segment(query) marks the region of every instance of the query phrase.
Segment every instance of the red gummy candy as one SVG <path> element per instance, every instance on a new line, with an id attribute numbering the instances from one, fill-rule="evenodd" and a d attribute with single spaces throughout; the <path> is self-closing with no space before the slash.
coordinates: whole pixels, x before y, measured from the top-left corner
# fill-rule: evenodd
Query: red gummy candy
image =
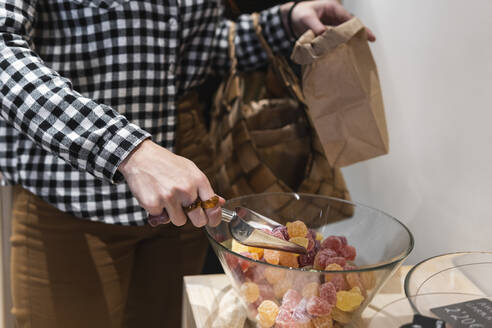
<path id="1" fill-rule="evenodd" d="M 326 300 L 320 297 L 316 296 L 312 296 L 308 301 L 306 305 L 306 307 L 308 314 L 315 316 L 323 316 L 328 315 L 330 314 L 333 307 L 333 305 L 331 304 Z"/>
<path id="2" fill-rule="evenodd" d="M 295 323 L 293 320 L 292 316 L 292 312 L 288 310 L 281 307 L 275 321 L 276 325 L 275 327 L 284 328 L 293 328 L 295 327 Z"/>
<path id="3" fill-rule="evenodd" d="M 300 302 L 302 298 L 302 295 L 297 291 L 293 289 L 289 289 L 284 295 L 282 300 L 282 304 L 281 307 L 287 310 L 292 311 L 297 307 Z"/>
<path id="4" fill-rule="evenodd" d="M 334 264 L 333 263 L 340 265 L 342 267 L 344 267 L 346 264 L 346 259 L 343 257 L 331 257 L 333 258 L 328 258 L 325 263 L 326 263 L 326 265 L 325 267 L 330 264 Z"/>
<path id="5" fill-rule="evenodd" d="M 309 252 L 311 251 L 314 250 L 315 242 L 315 238 L 314 240 L 310 234 L 308 234 L 307 237 L 308 241 L 308 245 L 306 249 L 308 253 Z"/>
<path id="6" fill-rule="evenodd" d="M 341 241 L 343 246 L 346 246 L 348 244 L 347 239 L 345 236 L 338 236 L 338 237 Z"/>
<path id="7" fill-rule="evenodd" d="M 323 249 L 327 248 L 332 249 L 337 252 L 339 252 L 343 245 L 341 239 L 337 236 L 330 236 L 323 240 L 323 241 L 321 244 L 321 248 Z"/>
<path id="8" fill-rule="evenodd" d="M 337 291 L 335 286 L 332 282 L 328 282 L 321 285 L 319 290 L 320 296 L 320 297 L 328 302 L 332 307 L 335 306 L 337 297 L 336 294 Z"/>
<path id="9" fill-rule="evenodd" d="M 329 282 L 333 284 L 337 292 L 343 290 L 347 290 L 348 288 L 346 281 L 342 274 L 335 274 Z"/>
<path id="10" fill-rule="evenodd" d="M 259 284 L 260 296 L 264 299 L 274 300 L 275 298 L 275 294 L 272 286 L 268 283 L 262 283 L 264 284 Z"/>
<path id="11" fill-rule="evenodd" d="M 273 229 L 271 233 L 272 235 L 285 240 L 288 240 L 289 238 L 286 226 L 282 226 L 279 226 Z"/>
<path id="12" fill-rule="evenodd" d="M 308 314 L 306 306 L 307 302 L 305 298 L 304 297 L 296 307 L 292 315 L 293 320 L 300 324 L 304 323 L 308 323 L 311 319 L 310 315 Z"/>
<path id="13" fill-rule="evenodd" d="M 302 267 L 309 266 L 314 264 L 314 260 L 316 255 L 316 252 L 313 248 L 313 250 L 299 256 L 298 261 L 299 259 L 299 266 Z"/>
<path id="14" fill-rule="evenodd" d="M 351 270 L 355 270 L 357 267 L 348 263 L 347 264 L 346 263 L 344 267 L 343 265 L 343 269 L 347 271 Z"/>
<path id="15" fill-rule="evenodd" d="M 327 265 L 326 261 L 327 262 L 329 258 L 332 258 L 337 256 L 336 252 L 330 249 L 321 249 L 316 255 L 314 261 L 314 267 L 318 269 L 324 269 Z"/>
<path id="16" fill-rule="evenodd" d="M 347 245 L 346 245 L 341 248 L 340 253 L 345 259 L 352 261 L 355 259 L 356 255 L 356 250 L 353 246 Z"/>

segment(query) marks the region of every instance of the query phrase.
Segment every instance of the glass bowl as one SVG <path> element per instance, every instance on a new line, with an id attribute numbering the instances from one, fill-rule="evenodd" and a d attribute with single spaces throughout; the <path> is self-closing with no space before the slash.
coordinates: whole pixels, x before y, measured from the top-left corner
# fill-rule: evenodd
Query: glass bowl
<path id="1" fill-rule="evenodd" d="M 290 315 L 282 312 L 276 316 L 276 311 L 272 310 L 275 322 L 261 321 L 262 327 L 322 327 L 322 320 L 332 320 L 337 322 L 339 326 L 358 326 L 364 309 L 390 276 L 400 265 L 413 249 L 414 241 L 412 234 L 400 221 L 381 211 L 367 206 L 329 197 L 305 194 L 287 193 L 267 193 L 240 197 L 227 201 L 224 207 L 230 209 L 241 205 L 273 219 L 284 225 L 290 221 L 301 220 L 311 229 L 326 237 L 332 235 L 347 237 L 348 244 L 356 248 L 357 255 L 354 261 L 342 271 L 330 271 L 316 270 L 311 267 L 296 268 L 270 264 L 259 260 L 255 260 L 231 251 L 232 241 L 227 224 L 223 222 L 215 228 L 206 227 L 207 236 L 225 271 L 239 295 L 248 313 L 248 318 L 254 322 L 258 320 L 258 307 L 265 303 L 281 305 L 283 297 L 289 290 L 296 290 L 302 298 L 297 307 L 291 307 Z M 339 281 L 336 304 L 330 315 L 318 316 L 306 312 L 306 302 L 314 296 L 308 286 L 324 284 L 325 280 Z M 346 307 L 340 303 L 342 299 L 340 287 L 347 296 L 347 290 L 357 287 L 363 300 L 359 305 Z M 296 320 L 297 324 L 288 326 L 288 320 Z"/>
<path id="2" fill-rule="evenodd" d="M 427 316 L 436 317 L 430 310 L 432 308 L 469 301 L 482 298 L 488 298 L 492 297 L 492 252 L 460 252 L 441 255 L 424 260 L 412 268 L 409 272 L 406 277 L 404 286 L 406 295 L 409 299 L 410 304 L 415 312 Z"/>

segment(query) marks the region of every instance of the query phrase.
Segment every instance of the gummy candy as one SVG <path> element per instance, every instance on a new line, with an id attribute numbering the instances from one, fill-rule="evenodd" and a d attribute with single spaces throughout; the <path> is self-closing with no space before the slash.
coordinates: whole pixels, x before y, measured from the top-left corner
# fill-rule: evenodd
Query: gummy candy
<path id="1" fill-rule="evenodd" d="M 336 307 L 332 309 L 331 315 L 332 319 L 342 324 L 346 324 L 350 322 L 351 320 L 350 314 L 338 309 L 337 307 Z"/>
<path id="2" fill-rule="evenodd" d="M 374 288 L 376 284 L 376 278 L 374 274 L 374 272 L 368 271 L 366 272 L 362 272 L 360 273 L 360 277 L 362 284 L 366 290 L 370 290 Z"/>
<path id="3" fill-rule="evenodd" d="M 265 261 L 268 263 L 276 265 L 279 264 L 280 256 L 280 252 L 275 250 L 265 249 L 264 252 L 263 256 Z"/>
<path id="4" fill-rule="evenodd" d="M 280 265 L 290 267 L 297 268 L 299 267 L 298 256 L 297 254 L 286 252 L 279 251 L 280 255 L 279 259 L 279 263 Z"/>
<path id="5" fill-rule="evenodd" d="M 316 317 L 312 319 L 313 326 L 316 328 L 332 328 L 333 326 L 333 321 L 330 315 L 326 316 L 324 316 Z"/>
<path id="6" fill-rule="evenodd" d="M 294 311 L 294 310 L 301 300 L 302 298 L 301 294 L 295 290 L 294 289 L 290 289 L 283 295 L 281 307 L 285 309 L 290 311 Z"/>
<path id="7" fill-rule="evenodd" d="M 342 242 L 339 237 L 335 236 L 330 236 L 328 237 L 322 241 L 321 246 L 322 249 L 328 248 L 333 250 L 337 252 L 339 252 L 342 247 Z"/>
<path id="8" fill-rule="evenodd" d="M 314 261 L 314 265 L 315 269 L 317 269 L 321 270 L 325 268 L 327 264 L 326 262 L 327 262 L 329 258 L 332 258 L 337 256 L 336 252 L 330 249 L 321 249 L 316 255 Z"/>
<path id="9" fill-rule="evenodd" d="M 347 312 L 351 312 L 357 309 L 363 301 L 364 299 L 365 298 L 361 295 L 360 290 L 357 292 L 356 287 L 349 291 L 341 291 L 337 292 L 337 296 L 336 307 L 341 310 Z"/>
<path id="10" fill-rule="evenodd" d="M 304 237 L 293 237 L 288 240 L 293 243 L 294 243 L 303 247 L 307 249 L 309 244 L 309 239 Z"/>
<path id="11" fill-rule="evenodd" d="M 258 258 L 262 258 L 263 256 L 264 250 L 263 248 L 259 248 L 253 247 L 248 246 L 248 252 L 251 253 L 256 253 L 258 254 Z"/>
<path id="12" fill-rule="evenodd" d="M 341 241 L 343 246 L 347 245 L 348 244 L 347 239 L 345 236 L 338 236 L 338 237 Z"/>
<path id="13" fill-rule="evenodd" d="M 295 237 L 306 237 L 307 233 L 308 233 L 308 229 L 304 222 L 300 221 L 301 220 L 297 220 L 293 222 L 288 222 L 286 225 L 288 234 L 290 238 Z"/>
<path id="14" fill-rule="evenodd" d="M 239 258 L 238 261 L 239 264 L 243 272 L 245 272 L 250 266 L 254 266 L 255 264 L 243 259 Z M 244 256 L 255 260 L 259 260 L 258 254 L 256 253 L 241 252 L 240 254 Z"/>
<path id="15" fill-rule="evenodd" d="M 289 237 L 286 226 L 278 226 L 272 230 L 272 235 L 282 239 L 287 240 L 289 239 Z"/>
<path id="16" fill-rule="evenodd" d="M 275 320 L 279 312 L 279 309 L 278 305 L 274 302 L 270 300 L 266 300 L 261 303 L 257 309 L 258 311 L 258 320 L 259 322 L 262 327 L 271 327 L 275 324 Z"/>
<path id="17" fill-rule="evenodd" d="M 356 250 L 353 246 L 347 245 L 345 245 L 341 248 L 340 253 L 346 260 L 352 261 L 355 259 L 356 255 Z"/>
<path id="18" fill-rule="evenodd" d="M 232 239 L 232 241 L 231 250 L 236 253 L 239 253 L 248 252 L 248 246 L 241 244 L 234 239 Z"/>
<path id="19" fill-rule="evenodd" d="M 293 320 L 292 316 L 292 312 L 289 310 L 285 309 L 281 306 L 278 314 L 275 321 L 276 325 L 275 327 L 284 328 L 293 328 L 295 327 L 295 323 Z"/>
<path id="20" fill-rule="evenodd" d="M 302 290 L 302 295 L 304 298 L 308 298 L 314 296 L 319 296 L 319 292 L 320 284 L 317 282 L 312 282 L 305 285 Z"/>
<path id="21" fill-rule="evenodd" d="M 367 296 L 366 291 L 361 281 L 359 274 L 355 272 L 350 272 L 352 273 L 347 273 L 345 277 L 348 284 L 350 288 L 358 288 L 358 289 L 361 293 L 363 296 Z"/>
<path id="22" fill-rule="evenodd" d="M 255 302 L 258 298 L 260 294 L 260 292 L 259 288 L 257 284 L 252 282 L 244 282 L 240 289 L 242 294 L 246 300 L 247 302 L 251 303 Z"/>
<path id="23" fill-rule="evenodd" d="M 270 267 L 269 267 L 265 269 L 264 274 L 265 277 L 268 282 L 273 285 L 275 284 L 284 278 L 286 274 L 286 270 L 278 268 Z"/>
<path id="24" fill-rule="evenodd" d="M 321 233 L 317 232 L 315 238 L 316 240 L 321 241 L 323 240 L 323 235 Z"/>
<path id="25" fill-rule="evenodd" d="M 263 299 L 268 299 L 273 300 L 275 297 L 274 291 L 272 286 L 269 284 L 267 283 L 263 283 L 265 284 L 258 284 L 260 295 Z"/>
<path id="26" fill-rule="evenodd" d="M 293 319 L 296 323 L 296 327 L 312 327 L 310 315 L 307 312 L 307 301 L 304 297 L 294 310 L 292 317 Z"/>
<path id="27" fill-rule="evenodd" d="M 330 314 L 333 307 L 333 305 L 331 304 L 326 300 L 318 296 L 312 296 L 312 297 L 308 299 L 308 301 L 306 305 L 307 312 L 311 315 L 316 316 L 323 316 L 328 315 Z"/>
<path id="28" fill-rule="evenodd" d="M 323 299 L 327 301 L 332 307 L 335 306 L 337 299 L 337 293 L 336 288 L 333 284 L 332 282 L 326 282 L 321 285 L 319 291 L 319 296 Z"/>
<path id="29" fill-rule="evenodd" d="M 314 249 L 310 251 L 309 251 L 305 254 L 301 254 L 298 259 L 299 265 L 301 267 L 310 266 L 308 265 L 313 265 L 315 256 L 316 256 L 316 250 Z"/>

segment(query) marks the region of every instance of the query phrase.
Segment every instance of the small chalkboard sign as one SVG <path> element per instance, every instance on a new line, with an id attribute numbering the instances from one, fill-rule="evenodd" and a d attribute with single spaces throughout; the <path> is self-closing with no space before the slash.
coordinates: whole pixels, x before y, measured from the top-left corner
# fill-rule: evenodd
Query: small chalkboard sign
<path id="1" fill-rule="evenodd" d="M 488 328 L 492 327 L 492 301 L 486 298 L 483 298 L 474 300 L 430 309 L 432 312 L 448 323 L 454 328 Z"/>
<path id="2" fill-rule="evenodd" d="M 414 314 L 413 322 L 411 323 L 406 324 L 400 327 L 401 328 L 445 328 L 445 322 L 441 320 L 420 315 L 416 314 L 415 316 Z"/>

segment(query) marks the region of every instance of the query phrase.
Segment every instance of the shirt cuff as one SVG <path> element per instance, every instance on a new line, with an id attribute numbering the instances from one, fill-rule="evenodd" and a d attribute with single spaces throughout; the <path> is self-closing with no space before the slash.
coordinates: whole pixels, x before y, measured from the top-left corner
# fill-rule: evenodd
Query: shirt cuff
<path id="1" fill-rule="evenodd" d="M 143 141 L 151 137 L 150 134 L 134 124 L 129 123 L 115 132 L 114 132 L 112 136 L 106 140 L 101 152 L 97 158 L 95 165 L 95 172 L 101 174 L 103 178 L 110 180 L 113 183 L 118 183 L 123 181 L 124 179 L 123 175 L 118 171 L 118 167 L 133 150 Z"/>
<path id="2" fill-rule="evenodd" d="M 279 54 L 289 57 L 295 44 L 295 40 L 291 39 L 288 32 L 285 28 L 284 24 L 282 23 L 282 19 L 280 11 L 280 6 L 277 5 L 261 12 L 260 15 L 260 22 L 263 32 L 265 38 L 274 53 Z"/>

